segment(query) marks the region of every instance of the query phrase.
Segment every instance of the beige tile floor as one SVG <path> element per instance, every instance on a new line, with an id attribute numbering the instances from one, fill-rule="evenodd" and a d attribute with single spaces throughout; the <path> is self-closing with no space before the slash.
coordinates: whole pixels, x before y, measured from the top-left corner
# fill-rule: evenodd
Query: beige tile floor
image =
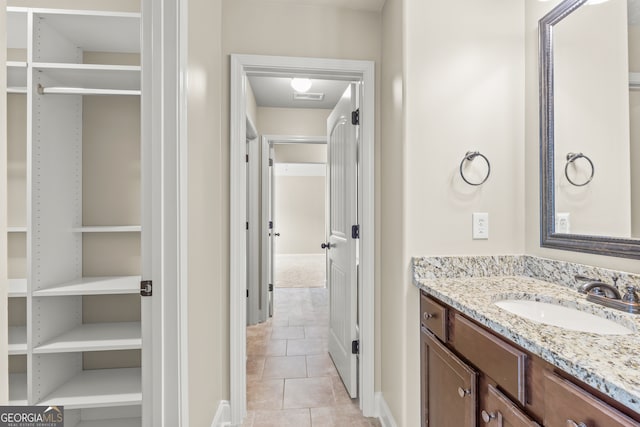
<path id="1" fill-rule="evenodd" d="M 328 294 L 325 288 L 275 288 L 274 293 L 274 317 L 267 322 L 247 328 L 247 398 L 248 414 L 243 427 L 380 427 L 380 422 L 375 419 L 362 417 L 356 401 L 350 398 L 327 351 L 328 337 Z"/>

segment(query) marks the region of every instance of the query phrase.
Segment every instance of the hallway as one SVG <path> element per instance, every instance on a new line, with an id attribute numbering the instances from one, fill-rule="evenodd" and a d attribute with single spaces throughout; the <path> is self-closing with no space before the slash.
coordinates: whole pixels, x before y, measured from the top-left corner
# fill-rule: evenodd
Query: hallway
<path id="1" fill-rule="evenodd" d="M 275 288 L 274 293 L 274 317 L 267 322 L 247 328 L 247 399 L 248 415 L 243 426 L 252 427 L 290 426 L 337 427 L 351 426 L 358 427 L 380 427 L 378 420 L 363 417 L 358 409 L 357 400 L 350 399 L 327 352 L 329 315 L 328 310 L 328 290 L 324 288 Z"/>

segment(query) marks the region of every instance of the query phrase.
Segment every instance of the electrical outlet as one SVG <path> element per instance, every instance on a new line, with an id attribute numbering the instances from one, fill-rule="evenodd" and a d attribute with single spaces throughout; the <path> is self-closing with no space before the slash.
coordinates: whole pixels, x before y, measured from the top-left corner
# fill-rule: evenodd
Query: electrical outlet
<path id="1" fill-rule="evenodd" d="M 489 217 L 488 213 L 477 212 L 472 214 L 473 232 L 473 239 L 478 240 L 489 239 Z"/>
<path id="2" fill-rule="evenodd" d="M 555 223 L 555 233 L 559 233 L 568 234 L 570 233 L 570 213 L 562 213 L 560 212 L 556 214 Z"/>

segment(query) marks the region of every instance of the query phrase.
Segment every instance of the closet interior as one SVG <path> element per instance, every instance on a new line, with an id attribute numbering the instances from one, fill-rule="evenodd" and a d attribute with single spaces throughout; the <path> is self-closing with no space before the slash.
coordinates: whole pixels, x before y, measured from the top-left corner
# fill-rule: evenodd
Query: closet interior
<path id="1" fill-rule="evenodd" d="M 65 425 L 83 427 L 125 427 L 141 425 L 142 392 L 141 363 L 142 348 L 140 287 L 142 234 L 141 212 L 142 174 L 141 147 L 141 15 L 134 13 L 23 8 L 7 8 L 7 174 L 9 307 L 9 383 L 10 405 L 64 405 Z"/>

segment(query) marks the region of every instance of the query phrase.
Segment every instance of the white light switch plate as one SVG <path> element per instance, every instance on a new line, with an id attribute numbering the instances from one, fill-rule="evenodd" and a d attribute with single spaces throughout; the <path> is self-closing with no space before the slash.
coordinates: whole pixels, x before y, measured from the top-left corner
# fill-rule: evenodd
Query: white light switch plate
<path id="1" fill-rule="evenodd" d="M 489 217 L 488 213 L 484 212 L 477 212 L 472 214 L 473 230 L 473 239 L 477 240 L 488 239 L 489 237 Z"/>

